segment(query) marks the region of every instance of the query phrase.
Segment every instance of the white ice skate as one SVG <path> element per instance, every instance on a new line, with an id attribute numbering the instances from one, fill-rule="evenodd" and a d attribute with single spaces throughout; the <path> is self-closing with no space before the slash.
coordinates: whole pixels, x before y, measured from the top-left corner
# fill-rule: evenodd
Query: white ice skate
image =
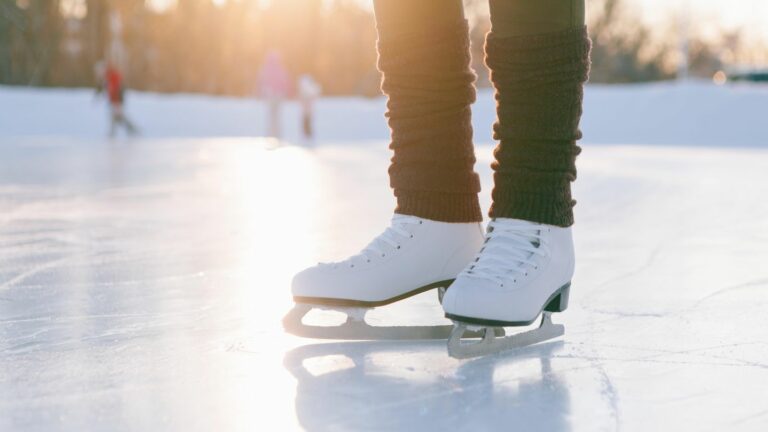
<path id="1" fill-rule="evenodd" d="M 389 227 L 358 254 L 340 262 L 320 264 L 298 273 L 293 280 L 292 289 L 295 306 L 284 319 L 284 327 L 289 333 L 310 338 L 367 340 L 374 339 L 424 339 L 447 338 L 452 330 L 452 325 L 385 327 L 367 325 L 364 319 L 365 312 L 371 308 L 386 305 L 434 288 L 446 288 L 473 258 L 483 241 L 483 231 L 480 223 L 448 223 L 395 214 Z M 314 308 L 337 310 L 347 314 L 347 322 L 336 327 L 306 325 L 302 321 L 305 315 Z"/>
<path id="2" fill-rule="evenodd" d="M 532 344 L 560 336 L 564 333 L 564 326 L 551 322 L 551 313 L 564 311 L 568 304 L 570 283 L 574 270 L 574 253 L 571 229 L 513 219 L 498 218 L 489 223 L 485 243 L 473 262 L 461 272 L 442 299 L 446 317 L 454 321 L 454 327 L 448 342 L 448 354 L 456 358 L 468 358 Z M 527 326 L 534 322 L 541 315 L 540 326 L 536 329 L 504 337 L 498 337 L 499 329 L 507 327 Z M 461 341 L 467 329 L 484 332 L 484 338 L 478 342 Z"/>

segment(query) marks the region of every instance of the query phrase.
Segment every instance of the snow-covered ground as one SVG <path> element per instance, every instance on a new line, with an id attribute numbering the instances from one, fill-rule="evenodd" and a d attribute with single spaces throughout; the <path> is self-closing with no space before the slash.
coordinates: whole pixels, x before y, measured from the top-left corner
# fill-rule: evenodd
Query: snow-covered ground
<path id="1" fill-rule="evenodd" d="M 587 86 L 582 127 L 586 142 L 594 144 L 644 144 L 749 147 L 768 145 L 768 85 L 736 85 L 716 86 L 707 82 L 692 82 L 613 86 Z M 162 95 L 133 92 L 128 94 L 127 111 L 149 138 L 265 136 L 264 104 L 256 100 L 190 95 Z M 95 139 L 103 138 L 107 127 L 105 102 L 88 89 L 37 89 L 0 87 L 0 137 L 60 136 Z M 317 134 L 320 141 L 351 142 L 388 139 L 389 134 L 383 116 L 385 102 L 383 98 L 368 99 L 354 98 L 326 98 L 317 103 Z M 477 143 L 491 143 L 491 125 L 495 117 L 495 106 L 490 89 L 481 89 L 473 109 L 475 135 Z M 291 102 L 284 107 L 283 130 L 288 141 L 298 142 L 299 109 L 297 103 Z"/>
<path id="2" fill-rule="evenodd" d="M 194 96 L 132 95 L 130 109 L 146 133 L 139 139 L 104 140 L 103 106 L 93 104 L 87 91 L 0 89 L 0 431 L 244 430 L 306 431 L 416 430 L 437 431 L 562 430 L 593 431 L 701 430 L 764 431 L 768 422 L 768 319 L 768 134 L 764 119 L 768 106 L 768 88 L 663 85 L 589 88 L 584 139 L 575 189 L 577 268 L 568 311 L 554 317 L 567 328 L 560 340 L 481 359 L 460 361 L 447 357 L 444 342 L 375 343 L 326 343 L 285 335 L 279 322 L 290 307 L 290 277 L 304 266 L 354 253 L 387 224 L 393 203 L 386 176 L 389 155 L 380 100 L 325 100 L 320 103 L 319 140 L 312 146 L 291 145 L 247 136 L 259 133 L 259 106 L 256 102 Z M 381 324 L 424 324 L 444 322 L 433 292 L 372 312 L 370 321 Z M 486 93 L 475 107 L 482 206 L 489 206 L 491 145 L 486 135 L 493 113 Z"/>

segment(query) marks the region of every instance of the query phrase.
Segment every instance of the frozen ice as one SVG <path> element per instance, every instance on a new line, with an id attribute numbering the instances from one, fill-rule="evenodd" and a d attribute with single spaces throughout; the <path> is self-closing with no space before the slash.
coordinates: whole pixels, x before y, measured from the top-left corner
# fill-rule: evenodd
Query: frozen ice
<path id="1" fill-rule="evenodd" d="M 389 156 L 385 141 L 354 146 L 329 143 L 309 148 L 243 138 L 104 141 L 26 138 L 3 141 L 0 153 L 0 430 L 50 431 L 61 430 L 448 430 L 471 431 L 526 430 L 763 430 L 768 421 L 768 334 L 764 310 L 768 305 L 768 150 L 756 149 L 584 145 L 575 195 L 578 200 L 575 231 L 578 262 L 569 309 L 553 318 L 567 327 L 563 339 L 467 362 L 448 358 L 444 342 L 322 342 L 285 335 L 279 323 L 290 307 L 290 276 L 305 266 L 354 252 L 387 224 L 393 203 L 385 175 Z M 369 321 L 387 324 L 444 323 L 434 292 L 407 301 L 370 312 Z M 491 147 L 478 146 L 484 208 L 488 207 Z"/>

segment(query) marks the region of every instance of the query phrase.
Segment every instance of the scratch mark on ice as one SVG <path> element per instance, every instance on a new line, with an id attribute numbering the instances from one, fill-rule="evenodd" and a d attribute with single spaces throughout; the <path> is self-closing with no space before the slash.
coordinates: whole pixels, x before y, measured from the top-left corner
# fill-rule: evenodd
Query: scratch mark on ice
<path id="1" fill-rule="evenodd" d="M 28 278 L 45 270 L 57 267 L 65 263 L 86 257 L 89 255 L 86 254 L 82 255 L 69 256 L 59 259 L 50 261 L 24 272 L 0 284 L 0 291 L 7 290 Z"/>

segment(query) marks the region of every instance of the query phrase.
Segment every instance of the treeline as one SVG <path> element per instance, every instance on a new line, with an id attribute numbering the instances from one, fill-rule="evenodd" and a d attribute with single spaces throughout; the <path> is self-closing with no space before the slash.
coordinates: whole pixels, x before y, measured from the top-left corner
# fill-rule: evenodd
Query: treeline
<path id="1" fill-rule="evenodd" d="M 111 58 L 121 66 L 130 88 L 166 92 L 198 92 L 218 94 L 245 95 L 254 92 L 259 67 L 267 50 L 276 49 L 281 52 L 288 68 L 296 74 L 312 73 L 327 93 L 338 94 L 376 92 L 378 77 L 375 64 L 375 25 L 371 13 L 353 1 L 296 0 L 260 1 L 228 1 L 217 4 L 210 0 L 178 0 L 175 6 L 157 11 L 148 0 L 82 0 L 82 7 L 67 7 L 74 2 L 63 0 L 0 0 L 0 84 L 47 86 L 91 86 L 94 81 L 94 65 L 100 60 Z"/>
<path id="2" fill-rule="evenodd" d="M 378 94 L 379 75 L 376 69 L 375 26 L 371 10 L 354 0 L 178 0 L 174 6 L 159 10 L 151 0 L 0 0 L 0 84 L 44 86 L 89 86 L 94 84 L 94 66 L 99 60 L 111 59 L 121 67 L 130 88 L 161 92 L 196 92 L 233 95 L 254 94 L 259 67 L 266 52 L 274 48 L 281 52 L 288 68 L 295 74 L 310 73 L 319 81 L 326 94 Z M 591 3 L 590 21 L 594 42 L 592 82 L 628 82 L 667 79 L 676 74 L 675 57 L 677 51 L 675 43 L 653 43 L 648 28 L 631 19 L 622 9 L 620 0 L 597 0 Z M 691 44 L 693 74 L 709 75 L 722 66 L 722 48 L 694 40 Z M 480 85 L 487 85 L 482 63 L 483 38 L 489 27 L 487 16 L 480 13 L 471 16 L 474 57 Z M 486 0 L 466 0 L 470 12 Z"/>

